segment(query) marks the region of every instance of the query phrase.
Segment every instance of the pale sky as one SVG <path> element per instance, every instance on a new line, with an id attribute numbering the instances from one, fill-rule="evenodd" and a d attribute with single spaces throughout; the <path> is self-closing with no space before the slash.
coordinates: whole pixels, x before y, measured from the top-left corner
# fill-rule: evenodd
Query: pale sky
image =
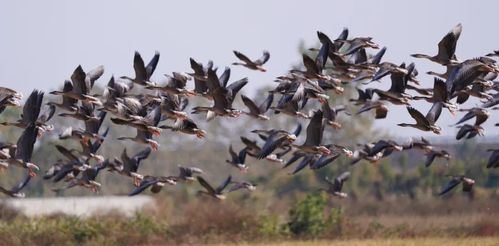
<path id="1" fill-rule="evenodd" d="M 190 71 L 189 56 L 203 63 L 210 59 L 221 68 L 236 60 L 231 50 L 237 49 L 251 57 L 259 57 L 264 49 L 269 50 L 272 56 L 266 65 L 268 73 L 261 73 L 238 67 L 233 68 L 232 79 L 249 77 L 250 83 L 244 91 L 250 93 L 261 86 L 271 84 L 274 78 L 285 73 L 293 63 L 302 59 L 296 48 L 302 39 L 309 45 L 317 43 L 316 31 L 321 30 L 334 39 L 344 27 L 349 27 L 351 36 L 373 36 L 376 43 L 389 48 L 383 59 L 397 63 L 415 61 L 420 74 L 419 78 L 427 88 L 433 85 L 433 79 L 423 73 L 429 70 L 443 71 L 444 68 L 426 60 L 419 60 L 408 56 L 413 53 L 436 54 L 438 41 L 457 23 L 462 23 L 463 31 L 458 44 L 456 54 L 462 60 L 482 55 L 499 48 L 499 32 L 497 28 L 497 13 L 499 1 L 403 1 L 272 1 L 264 0 L 242 1 L 89 1 L 0 1 L 0 84 L 20 91 L 26 95 L 34 88 L 49 90 L 60 86 L 79 63 L 87 70 L 102 64 L 107 69 L 100 83 L 106 83 L 111 75 L 133 75 L 133 51 L 138 50 L 147 61 L 157 50 L 161 52 L 161 58 L 153 79 L 159 80 L 164 73 L 175 71 Z M 399 107 L 390 112 L 387 120 L 381 121 L 376 125 L 398 130 L 393 133 L 400 136 L 416 136 L 428 134 L 395 126 L 399 122 L 412 122 L 404 107 Z M 454 135 L 455 131 L 447 126 L 457 120 L 445 112 L 439 122 L 444 129 L 444 135 Z M 499 117 L 494 116 L 485 126 L 488 137 L 499 132 L 492 124 L 499 122 Z M 426 113 L 430 106 L 426 104 L 413 104 Z M 387 78 L 382 89 L 390 86 Z M 476 102 L 466 103 L 467 107 L 475 106 Z"/>

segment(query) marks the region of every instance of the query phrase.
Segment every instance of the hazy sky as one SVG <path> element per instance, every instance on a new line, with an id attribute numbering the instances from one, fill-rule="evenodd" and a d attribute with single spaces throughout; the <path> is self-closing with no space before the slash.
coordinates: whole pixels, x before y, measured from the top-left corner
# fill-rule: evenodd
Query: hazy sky
<path id="1" fill-rule="evenodd" d="M 429 70 L 443 71 L 444 68 L 425 60 L 414 59 L 408 55 L 414 53 L 436 54 L 438 41 L 457 23 L 463 23 L 463 32 L 458 43 L 456 55 L 461 60 L 482 55 L 499 47 L 499 32 L 497 28 L 499 1 L 428 1 L 274 1 L 262 0 L 254 1 L 122 1 L 0 1 L 0 85 L 10 87 L 27 94 L 34 88 L 49 90 L 60 86 L 79 63 L 86 69 L 104 64 L 106 71 L 99 83 L 105 83 L 111 75 L 133 75 L 133 51 L 138 50 L 147 61 L 156 50 L 160 51 L 161 57 L 154 79 L 160 79 L 162 74 L 174 71 L 189 71 L 189 57 L 193 57 L 202 62 L 212 59 L 220 68 L 236 60 L 231 50 L 237 49 L 251 57 L 259 57 L 263 49 L 269 50 L 271 54 L 267 73 L 256 72 L 237 67 L 233 68 L 232 79 L 249 76 L 250 84 L 245 90 L 249 92 L 272 81 L 274 77 L 285 73 L 293 63 L 302 59 L 296 49 L 301 39 L 310 45 L 316 44 L 316 30 L 320 30 L 335 38 L 344 27 L 349 27 L 351 36 L 372 36 L 378 44 L 389 47 L 384 59 L 397 63 L 415 61 L 423 85 L 431 87 L 434 79 L 423 74 Z M 395 127 L 396 122 L 411 121 L 404 107 L 399 107 L 389 113 L 388 119 L 377 123 L 395 130 L 400 136 L 426 135 L 422 132 Z M 458 120 L 445 112 L 439 122 L 444 128 L 444 135 L 453 135 L 455 131 L 446 126 Z M 497 134 L 499 130 L 492 125 L 499 121 L 496 115 L 486 126 L 487 135 Z M 426 104 L 414 104 L 426 114 L 430 106 Z M 385 87 L 389 87 L 389 79 L 385 81 Z M 466 104 L 474 106 L 476 102 Z"/>

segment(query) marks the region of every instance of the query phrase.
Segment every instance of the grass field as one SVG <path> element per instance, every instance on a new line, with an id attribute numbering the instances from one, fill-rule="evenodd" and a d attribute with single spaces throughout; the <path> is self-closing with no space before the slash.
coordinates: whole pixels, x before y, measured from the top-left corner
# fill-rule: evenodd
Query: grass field
<path id="1" fill-rule="evenodd" d="M 0 245 L 292 245 L 418 245 L 499 245 L 499 214 L 495 200 L 471 203 L 463 203 L 458 206 L 439 206 L 434 201 L 428 204 L 426 209 L 418 209 L 419 205 L 413 202 L 411 206 L 401 203 L 384 203 L 383 211 L 379 211 L 378 215 L 360 213 L 369 209 L 347 207 L 349 212 L 319 204 L 321 196 L 306 199 L 291 208 L 281 209 L 281 212 L 262 212 L 256 215 L 254 207 L 228 202 L 222 203 L 211 200 L 196 199 L 181 207 L 174 207 L 165 200 L 159 203 L 160 210 L 148 209 L 128 217 L 115 213 L 107 213 L 84 217 L 56 214 L 33 217 L 28 217 L 6 205 L 0 208 Z"/>
<path id="2" fill-rule="evenodd" d="M 486 238 L 482 237 L 480 238 L 428 238 L 406 239 L 380 239 L 358 240 L 312 241 L 290 242 L 289 241 L 277 243 L 237 244 L 221 244 L 225 246 L 234 245 L 241 245 L 256 246 L 260 245 L 273 246 L 326 246 L 330 245 L 341 246 L 355 246 L 359 245 L 366 246 L 376 246 L 380 245 L 387 246 L 426 246 L 441 245 L 464 246 L 494 246 L 499 245 L 499 237 Z"/>

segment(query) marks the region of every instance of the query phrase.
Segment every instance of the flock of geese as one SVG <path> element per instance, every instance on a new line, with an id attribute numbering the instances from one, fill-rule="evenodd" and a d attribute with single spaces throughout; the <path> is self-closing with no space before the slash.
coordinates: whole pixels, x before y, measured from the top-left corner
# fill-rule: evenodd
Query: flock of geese
<path id="1" fill-rule="evenodd" d="M 206 98 L 206 105 L 193 107 L 191 114 L 204 114 L 208 122 L 216 117 L 238 118 L 243 114 L 262 121 L 269 120 L 271 110 L 274 116 L 281 114 L 309 120 L 305 132 L 305 141 L 300 144 L 296 141 L 302 130 L 301 124 L 294 129 L 255 129 L 250 132 L 255 138 L 240 136 L 245 147 L 238 151 L 230 145 L 228 163 L 242 172 L 248 172 L 246 157 L 280 163 L 286 168 L 298 162 L 292 174 L 296 174 L 307 167 L 314 170 L 323 168 L 344 154 L 352 165 L 363 160 L 373 164 L 397 151 L 417 149 L 425 153 L 427 168 L 437 158 L 451 159 L 448 151 L 435 149 L 424 137 L 402 145 L 392 140 L 381 140 L 352 148 L 335 143 L 323 143 L 323 131 L 341 131 L 342 125 L 336 120 L 341 112 L 350 117 L 372 111 L 375 119 L 384 119 L 388 113 L 388 105 L 405 106 L 413 122 L 397 125 L 440 134 L 442 129 L 437 123 L 443 109 L 452 113 L 467 112 L 455 125 L 460 128 L 456 139 L 469 138 L 484 134 L 483 124 L 499 102 L 499 82 L 494 82 L 499 70 L 494 57 L 499 57 L 499 50 L 473 59 L 459 60 L 454 53 L 463 27 L 459 23 L 438 42 L 438 53 L 433 56 L 414 53 L 413 57 L 427 59 L 446 68 L 445 73 L 427 72 L 435 77 L 433 88 L 421 88 L 415 64 L 396 64 L 382 60 L 386 47 L 381 48 L 369 37 L 349 38 L 348 29 L 344 29 L 335 40 L 321 32 L 317 32 L 321 48 L 309 50 L 313 57 L 303 53 L 303 70 L 296 69 L 276 78 L 277 84 L 263 101 L 258 102 L 244 95 L 239 96 L 248 110 L 235 109 L 232 105 L 239 91 L 249 82 L 244 78 L 230 82 L 231 69 L 227 66 L 222 72 L 210 61 L 204 65 L 190 57 L 191 73 L 172 72 L 164 85 L 151 80 L 161 55 L 156 52 L 147 65 L 139 53 L 135 52 L 133 63 L 135 72 L 133 76 L 111 77 L 102 96 L 91 92 L 95 83 L 105 72 L 102 66 L 86 72 L 79 65 L 69 79 L 65 81 L 62 90 L 49 92 L 62 100 L 43 103 L 44 93 L 35 89 L 25 101 L 20 119 L 15 122 L 0 122 L 5 126 L 18 127 L 24 130 L 16 143 L 0 143 L 0 165 L 3 170 L 14 166 L 26 169 L 27 173 L 21 182 L 10 189 L 0 188 L 2 192 L 11 197 L 24 197 L 22 190 L 40 169 L 31 159 L 35 142 L 55 127 L 49 123 L 53 116 L 72 118 L 83 123 L 83 128 L 70 127 L 62 130 L 58 138 L 81 143 L 81 149 L 69 149 L 60 144 L 54 147 L 64 157 L 45 172 L 43 179 L 65 183 L 54 192 L 80 186 L 96 191 L 101 186 L 97 178 L 102 169 L 129 178 L 135 187 L 128 195 L 135 195 L 148 190 L 156 194 L 166 185 L 199 182 L 203 189 L 200 193 L 222 200 L 228 193 L 245 189 L 252 192 L 257 185 L 249 181 L 233 180 L 230 175 L 216 188 L 203 178 L 203 171 L 198 167 L 179 166 L 178 174 L 170 176 L 143 175 L 140 171 L 140 164 L 153 152 L 161 148 L 155 139 L 166 130 L 206 138 L 206 131 L 198 127 L 186 111 L 190 97 Z M 125 147 L 120 157 L 105 157 L 98 154 L 111 126 L 102 127 L 107 116 L 113 124 L 126 126 L 136 131 L 135 135 L 116 138 L 120 141 L 131 141 L 144 145 L 144 149 L 130 154 Z M 251 59 L 240 52 L 233 51 L 239 61 L 231 64 L 259 72 L 266 72 L 265 64 L 271 57 L 266 50 L 259 59 Z M 357 87 L 358 97 L 348 100 L 359 108 L 355 114 L 347 111 L 345 105 L 331 106 L 328 99 L 342 93 L 345 86 Z M 351 172 L 343 172 L 333 179 L 325 178 L 326 187 L 320 189 L 334 196 L 347 197 L 342 188 Z M 17 91 L 0 87 L 0 114 L 7 107 L 19 107 L 22 96 Z M 439 194 L 445 194 L 462 183 L 464 192 L 470 191 L 475 181 L 468 176 L 452 176 Z M 391 86 L 387 91 L 367 86 L 374 81 L 379 81 L 386 76 L 390 78 Z M 493 150 L 486 168 L 499 168 L 499 149 Z M 479 98 L 484 105 L 467 109 L 459 108 L 471 97 Z M 410 105 L 417 99 L 432 105 L 426 114 Z M 303 108 L 311 102 L 316 107 L 312 113 L 304 113 Z M 371 57 L 370 50 L 380 50 Z M 474 118 L 474 124 L 467 123 Z M 193 80 L 193 88 L 188 85 Z M 275 96 L 280 98 L 274 103 Z"/>

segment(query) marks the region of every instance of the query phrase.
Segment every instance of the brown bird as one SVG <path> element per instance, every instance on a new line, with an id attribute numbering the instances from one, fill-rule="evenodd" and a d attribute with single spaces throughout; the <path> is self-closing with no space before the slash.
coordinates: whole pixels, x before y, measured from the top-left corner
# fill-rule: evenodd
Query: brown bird
<path id="1" fill-rule="evenodd" d="M 462 26 L 459 22 L 459 24 L 455 26 L 452 30 L 447 33 L 438 44 L 438 51 L 437 55 L 433 56 L 426 55 L 422 54 L 412 54 L 413 57 L 418 58 L 424 58 L 437 63 L 444 65 L 454 64 L 457 63 L 455 55 L 455 51 L 457 44 L 459 38 L 462 31 Z"/>
<path id="2" fill-rule="evenodd" d="M 256 70 L 264 72 L 267 70 L 263 68 L 263 64 L 264 64 L 268 61 L 270 57 L 270 53 L 267 51 L 263 51 L 263 55 L 262 57 L 258 59 L 253 61 L 243 54 L 235 50 L 233 51 L 237 58 L 243 62 L 235 62 L 231 64 L 234 65 L 241 65 L 248 68 L 252 70 Z"/>
<path id="3" fill-rule="evenodd" d="M 451 179 L 438 195 L 443 195 L 447 193 L 451 190 L 453 189 L 461 183 L 463 184 L 462 192 L 469 192 L 471 191 L 474 184 L 475 184 L 475 180 L 472 179 L 464 176 L 464 175 L 455 176 L 451 175 L 448 176 L 452 178 Z"/>
<path id="4" fill-rule="evenodd" d="M 439 117 L 441 113 L 443 106 L 443 102 L 436 102 L 429 111 L 426 116 L 425 116 L 417 110 L 412 107 L 408 106 L 407 109 L 412 118 L 416 120 L 416 124 L 412 124 L 402 123 L 398 124 L 399 126 L 406 127 L 412 127 L 424 131 L 431 131 L 437 134 L 441 134 L 441 127 L 435 125 L 435 124 Z"/>

